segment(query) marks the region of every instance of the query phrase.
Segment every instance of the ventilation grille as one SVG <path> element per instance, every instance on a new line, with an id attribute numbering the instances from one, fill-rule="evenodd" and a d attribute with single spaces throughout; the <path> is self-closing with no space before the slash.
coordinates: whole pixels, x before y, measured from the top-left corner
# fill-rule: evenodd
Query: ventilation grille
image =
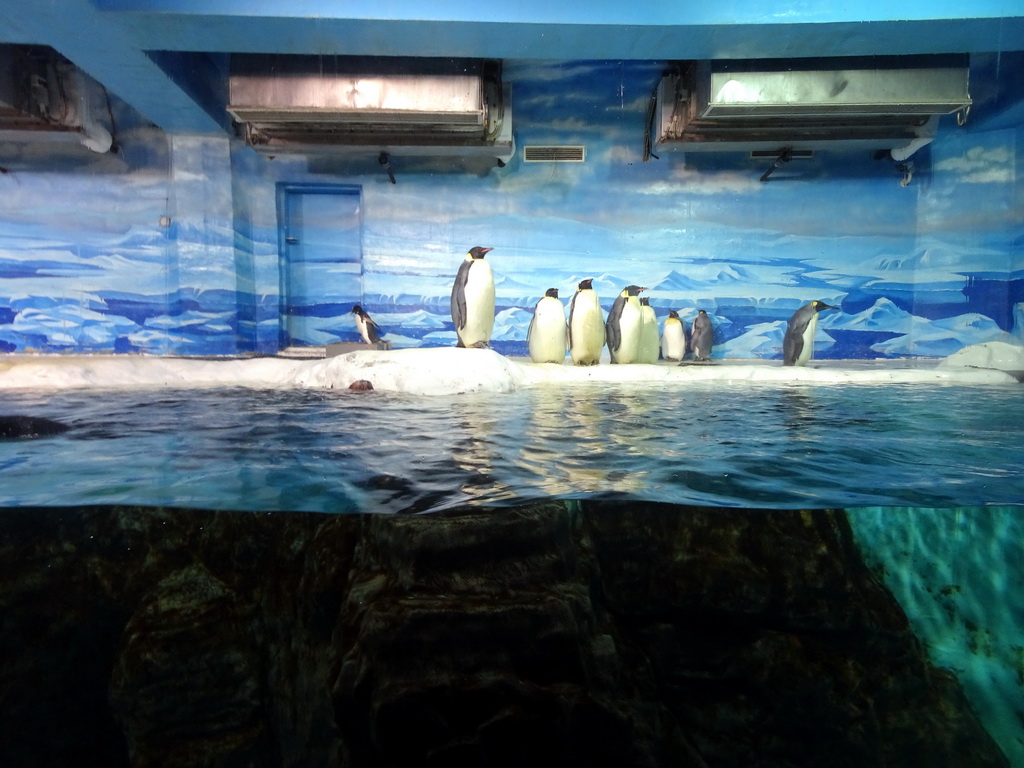
<path id="1" fill-rule="evenodd" d="M 523 162 L 585 162 L 586 147 L 582 145 L 528 145 L 523 147 Z"/>

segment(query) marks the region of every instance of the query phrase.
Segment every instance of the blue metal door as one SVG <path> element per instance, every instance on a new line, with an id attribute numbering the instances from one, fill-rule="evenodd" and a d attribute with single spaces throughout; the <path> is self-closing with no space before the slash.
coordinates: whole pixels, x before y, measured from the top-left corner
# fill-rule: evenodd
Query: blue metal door
<path id="1" fill-rule="evenodd" d="M 360 188 L 350 186 L 281 184 L 278 191 L 281 271 L 281 320 L 282 346 L 319 346 L 336 341 L 356 341 L 359 337 L 350 313 L 353 305 L 362 301 L 361 206 Z"/>

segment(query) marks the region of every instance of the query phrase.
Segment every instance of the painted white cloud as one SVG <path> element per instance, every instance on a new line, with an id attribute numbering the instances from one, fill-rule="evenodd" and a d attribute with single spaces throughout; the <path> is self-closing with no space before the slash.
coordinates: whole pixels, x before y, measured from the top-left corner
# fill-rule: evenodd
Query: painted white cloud
<path id="1" fill-rule="evenodd" d="M 973 184 L 1012 183 L 1014 179 L 1013 156 L 1009 147 L 1005 145 L 991 147 L 976 146 L 967 150 L 963 155 L 941 159 L 933 164 L 933 171 L 956 174 L 958 182 Z"/>

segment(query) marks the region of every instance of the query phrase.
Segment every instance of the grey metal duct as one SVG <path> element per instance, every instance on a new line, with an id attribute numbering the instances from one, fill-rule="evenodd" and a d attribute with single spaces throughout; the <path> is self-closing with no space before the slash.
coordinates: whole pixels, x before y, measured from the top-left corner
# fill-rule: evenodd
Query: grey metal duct
<path id="1" fill-rule="evenodd" d="M 822 149 L 843 142 L 882 150 L 922 145 L 933 136 L 937 121 L 933 117 L 968 109 L 971 103 L 968 88 L 968 69 L 966 57 L 931 57 L 909 61 L 892 56 L 863 60 L 794 61 L 789 63 L 709 61 L 693 62 L 677 73 L 665 76 L 659 85 L 654 126 L 656 145 L 661 150 L 705 151 L 709 150 Z"/>
<path id="2" fill-rule="evenodd" d="M 228 112 L 238 124 L 249 145 L 264 153 L 340 154 L 441 155 L 489 155 L 505 162 L 514 153 L 509 98 L 500 80 L 500 64 L 479 60 L 381 59 L 303 56 L 232 56 Z"/>

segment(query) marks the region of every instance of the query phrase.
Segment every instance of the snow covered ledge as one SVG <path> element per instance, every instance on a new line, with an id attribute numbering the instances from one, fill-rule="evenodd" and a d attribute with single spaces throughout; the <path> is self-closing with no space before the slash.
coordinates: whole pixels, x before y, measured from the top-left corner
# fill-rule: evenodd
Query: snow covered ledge
<path id="1" fill-rule="evenodd" d="M 137 356 L 0 358 L 0 389 L 166 388 L 219 387 L 345 389 L 358 380 L 369 381 L 375 390 L 435 396 L 475 392 L 510 392 L 524 387 L 609 382 L 653 386 L 684 386 L 705 382 L 773 385 L 799 383 L 820 385 L 909 383 L 974 385 L 1015 384 L 1024 368 L 1024 347 L 996 341 L 968 347 L 937 363 L 930 361 L 819 361 L 806 368 L 784 367 L 777 361 L 726 360 L 718 364 L 601 365 L 590 367 L 533 363 L 504 357 L 488 349 L 424 348 L 387 351 L 360 351 L 320 360 L 271 358 L 220 361 Z"/>

